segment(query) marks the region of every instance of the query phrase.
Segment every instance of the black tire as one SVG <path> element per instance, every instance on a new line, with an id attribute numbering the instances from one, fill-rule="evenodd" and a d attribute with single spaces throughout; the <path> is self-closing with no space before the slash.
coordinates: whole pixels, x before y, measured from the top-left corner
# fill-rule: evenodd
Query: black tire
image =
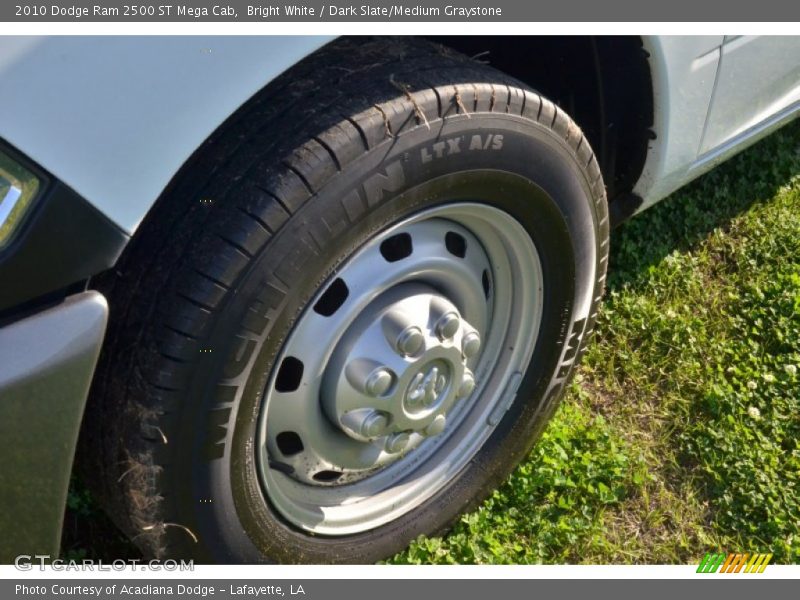
<path id="1" fill-rule="evenodd" d="M 361 39 L 333 42 L 271 84 L 222 127 L 183 170 L 140 229 L 115 273 L 97 284 L 110 298 L 111 320 L 82 432 L 80 465 L 106 510 L 148 557 L 192 557 L 202 562 L 373 562 L 401 550 L 418 535 L 440 533 L 499 484 L 530 449 L 552 413 L 591 332 L 604 281 L 608 246 L 608 218 L 604 187 L 597 161 L 579 128 L 554 104 L 499 72 L 419 39 Z M 287 524 L 264 497 L 257 475 L 253 447 L 260 396 L 282 344 L 300 313 L 346 257 L 378 232 L 405 215 L 464 196 L 502 208 L 524 225 L 540 253 L 545 281 L 544 313 L 532 361 L 515 400 L 490 438 L 457 477 L 420 507 L 376 529 L 341 537 L 310 536 Z M 422 162 L 420 149 L 453 136 L 478 136 L 484 147 Z"/>

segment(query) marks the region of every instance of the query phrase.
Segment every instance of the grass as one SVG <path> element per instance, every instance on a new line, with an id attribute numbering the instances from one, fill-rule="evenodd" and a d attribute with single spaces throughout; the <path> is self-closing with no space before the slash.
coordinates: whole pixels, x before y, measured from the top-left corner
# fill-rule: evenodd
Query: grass
<path id="1" fill-rule="evenodd" d="M 561 407 L 532 454 L 482 507 L 464 517 L 445 538 L 420 538 L 389 563 L 692 563 L 709 550 L 774 552 L 774 562 L 800 563 L 800 234 L 800 125 L 797 121 L 621 227 L 613 235 L 608 287 L 596 334 Z M 97 554 L 96 539 L 88 550 L 68 544 L 66 552 Z"/>

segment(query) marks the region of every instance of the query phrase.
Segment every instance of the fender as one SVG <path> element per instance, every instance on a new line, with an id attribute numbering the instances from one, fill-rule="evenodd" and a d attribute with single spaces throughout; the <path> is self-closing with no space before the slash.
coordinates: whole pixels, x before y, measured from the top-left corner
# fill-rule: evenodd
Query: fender
<path id="1" fill-rule="evenodd" d="M 635 212 L 640 212 L 668 195 L 693 178 L 689 171 L 697 157 L 714 87 L 724 36 L 644 36 L 643 40 L 644 48 L 648 52 L 653 85 L 655 139 L 651 142 L 642 174 L 632 193 L 644 200 Z"/>
<path id="2" fill-rule="evenodd" d="M 132 234 L 178 169 L 201 144 L 232 113 L 279 74 L 333 38 L 310 36 L 197 37 L 193 36 L 136 37 L 106 37 L 99 52 L 96 37 L 0 37 L 0 77 L 4 92 L 0 96 L 0 136 L 80 194 L 123 230 Z"/>

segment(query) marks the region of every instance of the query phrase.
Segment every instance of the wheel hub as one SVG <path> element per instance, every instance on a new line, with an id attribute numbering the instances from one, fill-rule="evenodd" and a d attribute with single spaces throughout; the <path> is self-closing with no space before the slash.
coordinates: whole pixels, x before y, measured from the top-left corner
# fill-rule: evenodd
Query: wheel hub
<path id="1" fill-rule="evenodd" d="M 423 284 L 406 283 L 387 291 L 356 319 L 337 345 L 325 374 L 322 397 L 323 405 L 329 418 L 344 433 L 362 443 L 380 445 L 387 455 L 381 463 L 391 462 L 423 442 L 426 438 L 441 434 L 447 426 L 447 413 L 455 403 L 469 396 L 475 387 L 475 378 L 467 362 L 480 351 L 480 333 L 464 319 L 455 305 L 431 287 Z"/>

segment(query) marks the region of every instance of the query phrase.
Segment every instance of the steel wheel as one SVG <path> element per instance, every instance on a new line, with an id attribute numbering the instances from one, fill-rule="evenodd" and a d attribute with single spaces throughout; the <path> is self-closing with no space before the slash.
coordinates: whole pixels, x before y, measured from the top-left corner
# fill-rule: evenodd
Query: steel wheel
<path id="1" fill-rule="evenodd" d="M 518 222 L 496 207 L 462 202 L 422 212 L 384 231 L 349 258 L 300 317 L 282 350 L 277 367 L 264 393 L 256 447 L 265 494 L 287 521 L 300 528 L 324 535 L 346 535 L 374 528 L 405 514 L 434 494 L 465 466 L 493 430 L 512 401 L 531 357 L 541 316 L 542 282 L 540 259 L 530 237 Z"/>

